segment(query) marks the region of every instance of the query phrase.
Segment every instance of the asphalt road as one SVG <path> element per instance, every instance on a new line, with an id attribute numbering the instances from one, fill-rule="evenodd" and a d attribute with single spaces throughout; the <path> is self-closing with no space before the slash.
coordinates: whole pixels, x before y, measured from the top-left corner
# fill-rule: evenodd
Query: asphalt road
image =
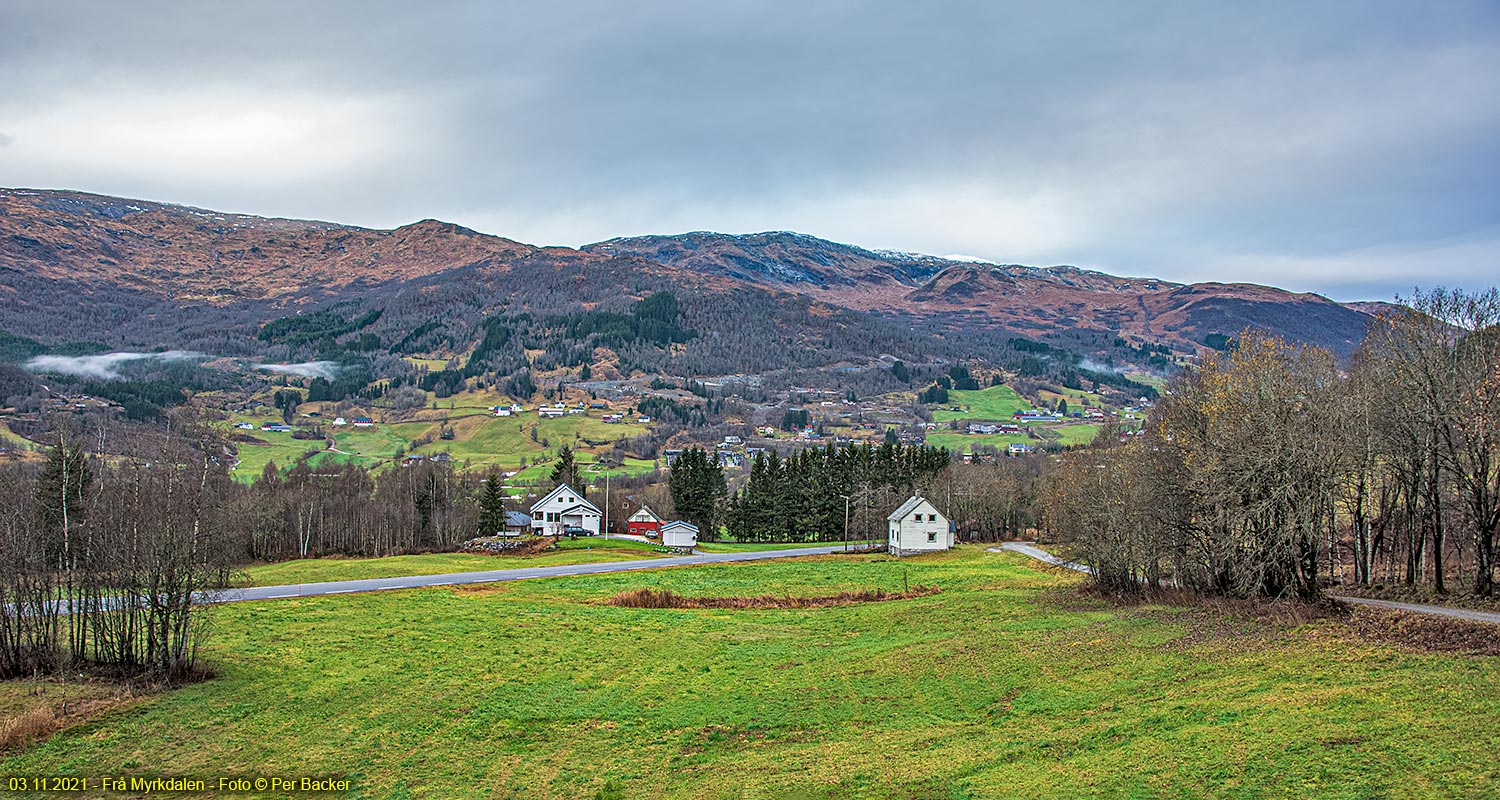
<path id="1" fill-rule="evenodd" d="M 219 594 L 217 600 L 221 602 L 237 602 L 454 585 L 487 583 L 542 578 L 598 574 L 667 567 L 750 561 L 842 552 L 843 544 L 793 549 L 677 556 L 626 561 L 509 569 L 430 575 L 396 577 L 317 583 L 257 587 L 229 590 Z"/>
<path id="2" fill-rule="evenodd" d="M 1472 621 L 1500 624 L 1500 613 L 1473 610 L 1433 605 L 1407 603 L 1338 595 L 1330 595 L 1334 599 L 1348 603 L 1408 612 L 1448 617 Z M 994 552 L 1007 551 L 1020 553 L 1053 565 L 1082 572 L 1091 572 L 1089 567 L 1059 558 L 1032 544 L 1019 542 L 1007 542 L 987 550 Z"/>

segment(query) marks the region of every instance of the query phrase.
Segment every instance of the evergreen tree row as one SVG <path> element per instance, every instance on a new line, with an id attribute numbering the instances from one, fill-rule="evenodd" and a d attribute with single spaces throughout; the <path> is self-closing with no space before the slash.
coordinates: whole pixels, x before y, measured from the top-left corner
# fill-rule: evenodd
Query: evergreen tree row
<path id="1" fill-rule="evenodd" d="M 756 455 L 746 486 L 728 499 L 725 515 L 729 533 L 740 541 L 834 541 L 845 535 L 846 498 L 867 498 L 880 489 L 907 493 L 930 484 L 950 462 L 948 450 L 921 445 L 909 446 L 894 441 L 875 446 L 864 444 L 841 448 L 831 446 L 809 448 L 782 459 L 773 452 Z"/>

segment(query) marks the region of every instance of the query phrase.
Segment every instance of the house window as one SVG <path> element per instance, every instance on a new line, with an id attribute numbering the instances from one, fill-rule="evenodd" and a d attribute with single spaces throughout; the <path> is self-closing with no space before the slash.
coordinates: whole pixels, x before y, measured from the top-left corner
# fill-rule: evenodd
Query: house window
<path id="1" fill-rule="evenodd" d="M 935 543 L 937 540 L 937 536 L 936 532 L 929 532 L 926 540 L 930 543 Z"/>
<path id="2" fill-rule="evenodd" d="M 922 515 L 920 514 L 915 514 L 913 520 L 915 522 L 921 522 L 922 520 Z"/>
<path id="3" fill-rule="evenodd" d="M 937 519 L 937 514 L 928 514 L 928 522 L 935 522 Z"/>

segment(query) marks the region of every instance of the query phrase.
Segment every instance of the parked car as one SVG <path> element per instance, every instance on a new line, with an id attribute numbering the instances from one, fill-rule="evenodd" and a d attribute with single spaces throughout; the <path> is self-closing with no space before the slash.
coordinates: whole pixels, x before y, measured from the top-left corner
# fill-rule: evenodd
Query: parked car
<path id="1" fill-rule="evenodd" d="M 587 536 L 591 535 L 591 532 L 584 528 L 572 525 L 563 527 L 563 535 L 570 537 Z"/>

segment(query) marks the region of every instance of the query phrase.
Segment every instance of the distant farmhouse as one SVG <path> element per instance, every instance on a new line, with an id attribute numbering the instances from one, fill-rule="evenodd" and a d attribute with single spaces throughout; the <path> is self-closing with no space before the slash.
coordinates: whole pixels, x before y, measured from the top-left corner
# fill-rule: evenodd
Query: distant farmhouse
<path id="1" fill-rule="evenodd" d="M 627 534 L 649 537 L 657 537 L 662 527 L 662 521 L 648 506 L 642 505 L 627 521 Z"/>
<path id="2" fill-rule="evenodd" d="M 578 534 L 596 535 L 600 534 L 602 513 L 600 509 L 567 484 L 561 484 L 531 507 L 530 513 L 532 531 L 539 535 L 555 536 L 566 535 L 571 530 Z"/>
<path id="3" fill-rule="evenodd" d="M 505 512 L 504 534 L 510 536 L 516 536 L 532 532 L 532 517 L 525 513 L 518 511 L 509 510 Z"/>
<path id="4" fill-rule="evenodd" d="M 948 520 L 925 497 L 913 496 L 888 516 L 888 549 L 891 554 L 901 556 L 951 549 L 955 543 Z"/>

